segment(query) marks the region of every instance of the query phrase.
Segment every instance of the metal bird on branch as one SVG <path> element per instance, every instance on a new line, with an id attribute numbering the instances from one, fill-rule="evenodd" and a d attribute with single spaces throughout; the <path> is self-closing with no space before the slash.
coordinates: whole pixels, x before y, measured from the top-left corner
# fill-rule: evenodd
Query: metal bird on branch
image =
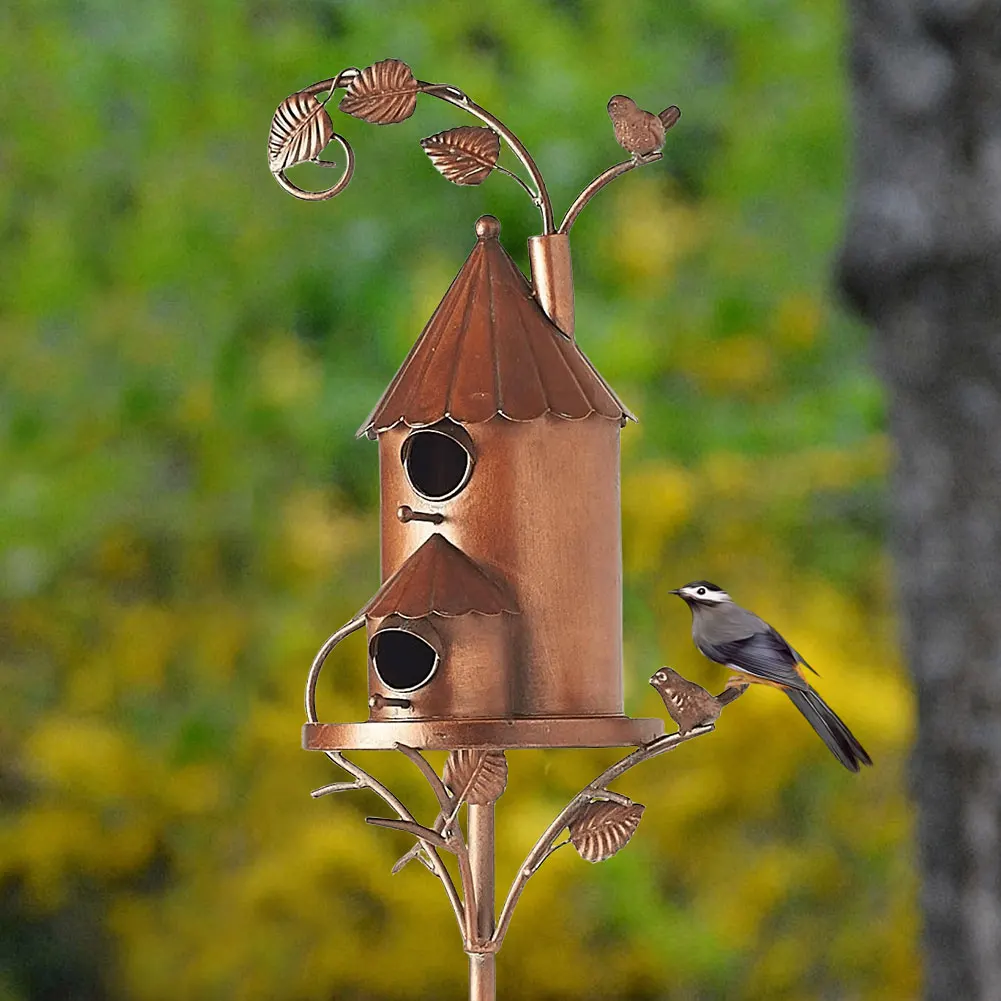
<path id="1" fill-rule="evenodd" d="M 749 685 L 745 683 L 730 683 L 719 696 L 715 696 L 697 684 L 686 679 L 671 668 L 663 667 L 650 678 L 650 683 L 661 696 L 670 716 L 678 726 L 680 735 L 684 735 L 699 727 L 715 723 L 724 707 L 744 692 Z"/>
<path id="2" fill-rule="evenodd" d="M 639 108 L 634 100 L 624 95 L 615 95 L 608 101 L 607 110 L 613 124 L 616 141 L 636 159 L 642 159 L 660 151 L 664 145 L 666 132 L 677 123 L 681 115 L 680 109 L 676 106 L 670 106 L 657 115 Z"/>
<path id="3" fill-rule="evenodd" d="M 731 669 L 735 674 L 730 683 L 759 683 L 782 689 L 840 762 L 851 771 L 858 772 L 861 764 L 872 765 L 872 759 L 849 729 L 805 679 L 802 668 L 812 669 L 795 649 L 771 626 L 755 614 L 737 605 L 723 589 L 702 579 L 671 591 L 687 603 L 692 613 L 692 634 L 695 645 L 706 657 Z"/>

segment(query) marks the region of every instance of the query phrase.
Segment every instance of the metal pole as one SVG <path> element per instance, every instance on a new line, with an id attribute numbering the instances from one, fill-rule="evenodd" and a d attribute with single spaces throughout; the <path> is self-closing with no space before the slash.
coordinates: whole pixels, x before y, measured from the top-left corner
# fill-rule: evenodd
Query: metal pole
<path id="1" fill-rule="evenodd" d="M 489 942 L 495 927 L 495 858 L 494 819 L 495 804 L 468 804 L 468 829 L 469 855 L 476 908 L 476 921 L 477 937 L 480 944 Z M 494 952 L 469 952 L 470 974 L 470 1001 L 496 1001 L 496 969 Z"/>

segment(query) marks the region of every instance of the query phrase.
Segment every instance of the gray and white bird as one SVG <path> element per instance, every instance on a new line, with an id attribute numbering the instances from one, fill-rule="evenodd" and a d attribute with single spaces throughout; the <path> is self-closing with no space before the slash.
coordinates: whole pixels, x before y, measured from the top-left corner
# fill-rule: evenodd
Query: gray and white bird
<path id="1" fill-rule="evenodd" d="M 771 626 L 755 614 L 737 605 L 723 588 L 701 579 L 671 591 L 683 599 L 691 609 L 693 641 L 700 652 L 712 661 L 725 665 L 736 673 L 731 682 L 749 682 L 768 685 L 783 690 L 842 764 L 851 771 L 858 772 L 861 764 L 872 765 L 871 758 L 849 729 L 805 679 L 802 667 L 813 670 L 796 650 Z"/>

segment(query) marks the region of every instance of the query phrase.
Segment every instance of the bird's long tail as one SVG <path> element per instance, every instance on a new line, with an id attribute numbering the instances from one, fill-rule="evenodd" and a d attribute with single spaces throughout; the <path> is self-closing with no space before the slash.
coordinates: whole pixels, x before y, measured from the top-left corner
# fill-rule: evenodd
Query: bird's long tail
<path id="1" fill-rule="evenodd" d="M 813 689 L 809 688 L 805 691 L 789 688 L 785 692 L 831 751 L 845 767 L 854 772 L 859 772 L 860 764 L 871 765 L 872 761 L 869 755 L 844 723 Z"/>

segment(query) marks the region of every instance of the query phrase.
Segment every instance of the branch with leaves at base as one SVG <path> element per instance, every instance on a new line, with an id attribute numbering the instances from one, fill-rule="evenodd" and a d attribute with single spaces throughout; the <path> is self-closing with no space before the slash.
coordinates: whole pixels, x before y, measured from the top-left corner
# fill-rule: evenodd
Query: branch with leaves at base
<path id="1" fill-rule="evenodd" d="M 430 837 L 425 838 L 422 833 L 417 834 L 427 856 L 426 867 L 441 880 L 455 915 L 463 941 L 467 940 L 470 920 L 474 921 L 475 909 L 470 906 L 471 878 L 467 885 L 466 876 L 462 873 L 463 899 L 460 899 L 452 878 L 438 852 L 438 847 L 447 847 L 436 832 L 426 832 Z M 400 823 L 411 825 L 421 832 L 426 831 L 418 825 L 413 815 L 389 789 L 358 765 L 348 759 L 339 751 L 325 751 L 327 757 L 354 777 L 354 782 L 335 783 L 314 791 L 313 796 L 317 797 L 325 794 L 367 788 L 384 800 L 398 815 Z"/>
<path id="2" fill-rule="evenodd" d="M 521 140 L 497 118 L 454 86 L 419 81 L 405 62 L 388 58 L 360 70 L 353 67 L 291 95 L 279 105 L 273 118 L 268 143 L 269 166 L 277 182 L 292 195 L 303 200 L 325 200 L 339 194 L 350 182 L 354 169 L 354 151 L 345 138 L 335 132 L 327 106 L 339 88 L 347 91 L 338 106 L 340 111 L 370 123 L 384 125 L 402 122 L 414 113 L 418 94 L 425 94 L 467 111 L 484 125 L 455 127 L 421 140 L 422 147 L 437 170 L 450 182 L 463 186 L 480 185 L 494 170 L 507 175 L 521 186 L 541 213 L 543 234 L 567 233 L 588 201 L 609 182 L 636 167 L 660 160 L 665 132 L 676 123 L 681 112 L 673 105 L 658 116 L 640 110 L 629 98 L 613 97 L 608 106 L 617 141 L 632 154 L 630 160 L 609 168 L 584 189 L 558 227 L 543 175 Z M 346 159 L 341 176 L 333 186 L 318 192 L 302 189 L 287 178 L 285 170 L 307 162 L 324 168 L 337 165 L 319 156 L 332 141 L 340 145 Z M 498 163 L 503 139 L 528 175 L 528 180 Z"/>
<path id="3" fill-rule="evenodd" d="M 315 790 L 312 795 L 316 797 L 338 792 L 369 789 L 381 797 L 398 815 L 398 819 L 367 817 L 366 822 L 375 826 L 406 832 L 417 838 L 417 845 L 392 868 L 395 874 L 410 858 L 416 858 L 441 880 L 455 912 L 465 949 L 483 951 L 484 944 L 477 935 L 475 891 L 468 848 L 460 826 L 455 820 L 463 803 L 476 804 L 494 802 L 505 791 L 507 779 L 507 763 L 503 752 L 458 750 L 450 753 L 441 779 L 419 751 L 398 742 L 395 747 L 416 765 L 427 780 L 439 803 L 439 816 L 433 829 L 419 824 L 413 815 L 383 784 L 338 752 L 325 752 L 330 759 L 354 776 L 354 781 L 333 783 Z M 461 902 L 452 880 L 439 855 L 440 850 L 456 855 L 462 891 Z"/>
<path id="4" fill-rule="evenodd" d="M 611 766 L 579 792 L 557 816 L 527 855 L 512 884 L 502 909 L 490 944 L 496 950 L 501 946 L 516 905 L 530 878 L 553 852 L 569 842 L 583 858 L 594 863 L 609 858 L 626 845 L 638 826 L 645 807 L 606 787 L 636 765 L 668 752 L 691 739 L 712 732 L 723 708 L 737 699 L 747 688 L 746 684 L 732 685 L 716 697 L 671 670 L 674 680 L 664 704 L 679 727 L 678 731 L 656 739 L 640 747 Z M 684 690 L 686 697 L 681 706 L 669 697 L 679 690 Z M 569 840 L 558 843 L 556 839 L 565 828 L 569 833 Z"/>
<path id="5" fill-rule="evenodd" d="M 572 844 L 582 858 L 593 863 L 609 859 L 630 841 L 646 807 L 607 787 L 636 765 L 668 752 L 689 740 L 712 732 L 722 709 L 742 694 L 747 684 L 733 684 L 717 697 L 665 667 L 654 676 L 669 713 L 679 725 L 679 730 L 645 744 L 616 762 L 581 790 L 555 818 L 525 858 L 512 883 L 493 932 L 488 938 L 478 933 L 476 897 L 468 847 L 457 817 L 463 804 L 485 805 L 494 803 L 506 789 L 508 773 L 506 757 L 501 749 L 450 751 L 441 779 L 419 750 L 398 742 L 395 747 L 418 767 L 437 799 L 439 811 L 433 827 L 424 827 L 383 784 L 338 752 L 325 752 L 329 758 L 350 773 L 355 781 L 333 783 L 313 791 L 313 797 L 367 788 L 379 795 L 397 814 L 399 819 L 369 817 L 365 820 L 372 825 L 408 833 L 416 839 L 415 845 L 392 866 L 394 875 L 415 858 L 442 881 L 453 907 L 466 952 L 496 952 L 502 945 L 515 908 L 530 878 L 550 855 L 566 844 Z M 462 900 L 438 852 L 455 854 L 459 869 Z M 315 719 L 315 679 L 313 671 L 307 690 L 307 717 Z M 353 628 L 351 622 L 326 643 L 320 653 L 328 650 L 334 638 Z M 569 832 L 566 841 L 556 841 L 564 829 Z"/>

